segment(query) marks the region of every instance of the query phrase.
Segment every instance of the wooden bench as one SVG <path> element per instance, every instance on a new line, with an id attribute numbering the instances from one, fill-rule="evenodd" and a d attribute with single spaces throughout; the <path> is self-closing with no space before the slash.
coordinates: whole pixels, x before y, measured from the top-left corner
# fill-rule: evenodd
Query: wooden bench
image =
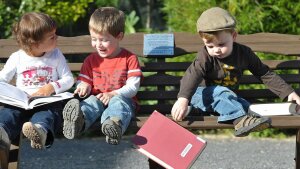
<path id="1" fill-rule="evenodd" d="M 200 38 L 197 34 L 185 33 L 174 33 L 175 37 L 175 52 L 174 56 L 159 56 L 143 57 L 143 33 L 129 34 L 121 41 L 121 46 L 137 54 L 140 58 L 143 72 L 145 77 L 141 85 L 141 89 L 137 95 L 142 104 L 140 111 L 132 122 L 129 129 L 135 131 L 142 126 L 149 114 L 156 110 L 164 114 L 169 114 L 172 106 L 176 99 L 179 87 L 179 82 L 183 73 L 191 62 L 173 62 L 171 58 L 178 57 L 184 57 L 180 55 L 196 53 L 203 44 Z M 292 84 L 298 93 L 300 93 L 300 75 L 299 71 L 300 67 L 300 60 L 295 56 L 300 56 L 300 35 L 290 35 L 270 33 L 259 33 L 250 35 L 239 35 L 237 41 L 250 47 L 257 52 L 281 54 L 284 55 L 272 60 L 263 60 L 263 62 L 276 71 L 281 70 L 280 75 L 287 83 Z M 74 73 L 79 71 L 83 60 L 89 53 L 94 51 L 90 44 L 90 38 L 87 34 L 86 36 L 70 37 L 59 37 L 58 42 L 58 47 L 62 50 L 69 62 L 69 66 Z M 272 127 L 280 129 L 296 129 L 295 162 L 296 169 L 300 169 L 300 116 L 272 116 Z M 221 124 L 217 123 L 217 117 L 213 116 L 190 116 L 178 124 L 189 129 L 233 129 L 233 125 L 227 124 Z M 249 89 L 240 89 L 237 94 L 254 103 L 260 102 L 273 102 L 279 98 L 267 89 L 258 89 L 256 87 Z M 2 39 L 0 42 L 0 61 L 1 59 L 0 70 L 4 64 L 10 54 L 18 49 L 14 40 L 10 39 Z M 243 85 L 262 84 L 253 75 L 246 74 L 242 77 L 241 84 Z M 15 147 L 15 150 L 12 150 L 9 157 L 9 168 L 17 168 L 18 147 Z M 2 162 L 6 158 L 1 155 L 0 159 Z"/>

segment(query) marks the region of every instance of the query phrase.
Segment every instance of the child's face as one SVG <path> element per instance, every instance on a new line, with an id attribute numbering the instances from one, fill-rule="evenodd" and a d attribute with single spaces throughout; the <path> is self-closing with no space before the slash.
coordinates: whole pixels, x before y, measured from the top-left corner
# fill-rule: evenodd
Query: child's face
<path id="1" fill-rule="evenodd" d="M 100 57 L 107 58 L 111 58 L 117 56 L 121 50 L 119 46 L 119 42 L 121 41 L 123 37 L 123 33 L 121 33 L 116 37 L 113 36 L 109 33 L 97 33 L 92 30 L 90 30 L 91 40 L 92 47 L 94 47 L 100 56 Z"/>
<path id="2" fill-rule="evenodd" d="M 57 40 L 56 29 L 54 29 L 54 30 L 50 32 L 45 34 L 43 40 L 38 44 L 33 46 L 32 48 L 32 52 L 35 57 L 39 57 L 43 55 L 46 52 L 52 51 L 56 46 L 57 44 Z"/>
<path id="3" fill-rule="evenodd" d="M 206 40 L 208 39 L 202 38 L 202 39 L 210 56 L 222 59 L 223 58 L 225 58 L 231 54 L 233 46 L 233 42 L 235 41 L 236 36 L 236 32 L 230 33 L 231 32 L 221 31 L 216 36 L 216 38 L 211 41 Z"/>

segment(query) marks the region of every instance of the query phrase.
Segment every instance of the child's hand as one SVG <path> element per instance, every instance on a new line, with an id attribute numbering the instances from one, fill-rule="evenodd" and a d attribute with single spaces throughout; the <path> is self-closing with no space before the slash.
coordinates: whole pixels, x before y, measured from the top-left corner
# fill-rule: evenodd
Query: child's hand
<path id="1" fill-rule="evenodd" d="M 88 83 L 82 82 L 78 85 L 77 86 L 77 87 L 75 91 L 74 90 L 74 94 L 78 94 L 80 98 L 81 97 L 86 97 L 89 93 L 90 95 L 91 87 Z"/>
<path id="2" fill-rule="evenodd" d="M 36 92 L 31 95 L 32 96 L 49 96 L 53 93 L 55 92 L 54 88 L 51 84 L 47 84 L 42 87 Z"/>
<path id="3" fill-rule="evenodd" d="M 296 101 L 297 104 L 300 105 L 300 97 L 295 93 L 297 92 L 292 92 L 292 93 L 288 95 L 288 101 L 294 101 L 292 100 Z"/>
<path id="4" fill-rule="evenodd" d="M 107 93 L 100 93 L 96 96 L 105 106 L 108 105 L 109 102 L 111 98 L 115 95 L 117 94 L 114 92 L 109 92 Z"/>
<path id="5" fill-rule="evenodd" d="M 188 99 L 181 97 L 175 102 L 175 103 L 172 108 L 171 113 L 172 116 L 175 121 L 182 121 L 183 118 L 187 115 L 188 107 L 188 101 L 189 103 Z"/>

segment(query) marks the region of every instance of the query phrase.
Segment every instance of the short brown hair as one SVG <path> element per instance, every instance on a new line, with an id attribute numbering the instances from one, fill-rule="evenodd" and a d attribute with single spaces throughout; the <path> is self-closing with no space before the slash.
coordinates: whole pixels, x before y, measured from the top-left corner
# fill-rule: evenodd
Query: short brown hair
<path id="1" fill-rule="evenodd" d="M 37 44 L 43 40 L 45 34 L 52 31 L 57 28 L 57 24 L 56 23 L 49 15 L 43 13 L 31 12 L 30 12 L 23 15 L 18 22 L 14 24 L 13 29 L 13 34 L 21 48 L 27 52 L 30 52 L 33 44 Z"/>
<path id="2" fill-rule="evenodd" d="M 235 32 L 235 29 L 233 28 L 231 29 L 227 29 L 218 31 L 206 32 L 199 32 L 200 37 L 205 39 L 209 42 L 212 42 L 220 32 L 224 31 L 233 34 L 231 33 Z"/>
<path id="3" fill-rule="evenodd" d="M 102 33 L 107 32 L 111 34 L 111 35 L 115 37 L 119 35 L 119 33 L 123 32 L 124 34 L 125 24 L 125 16 L 123 12 L 113 7 L 103 7 L 96 9 L 92 15 L 91 15 L 89 23 L 89 28 L 90 32 L 91 30 L 97 33 Z"/>

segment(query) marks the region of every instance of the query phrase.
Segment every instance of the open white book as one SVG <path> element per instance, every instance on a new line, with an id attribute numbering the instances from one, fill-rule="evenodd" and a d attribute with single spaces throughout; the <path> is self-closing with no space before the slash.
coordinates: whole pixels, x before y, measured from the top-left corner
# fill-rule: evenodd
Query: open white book
<path id="1" fill-rule="evenodd" d="M 45 96 L 31 97 L 25 92 L 14 86 L 4 82 L 0 82 L 0 102 L 3 103 L 14 106 L 22 108 L 28 110 L 28 109 L 32 109 L 35 107 L 55 102 L 62 100 L 71 98 L 73 97 L 73 93 L 66 92 L 50 96 Z"/>
<path id="2" fill-rule="evenodd" d="M 266 116 L 283 115 L 293 115 L 297 114 L 300 115 L 296 110 L 297 104 L 292 102 L 287 102 L 283 103 L 274 103 L 258 104 L 254 104 L 250 105 L 248 112 L 253 112 L 262 116 Z"/>

